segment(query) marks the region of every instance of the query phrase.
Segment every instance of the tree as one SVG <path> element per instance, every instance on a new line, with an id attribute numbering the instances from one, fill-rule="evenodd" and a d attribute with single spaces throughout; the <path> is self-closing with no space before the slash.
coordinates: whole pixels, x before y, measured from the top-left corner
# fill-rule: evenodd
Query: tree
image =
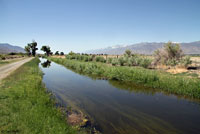
<path id="1" fill-rule="evenodd" d="M 179 60 L 183 55 L 183 53 L 181 49 L 179 44 L 177 43 L 168 42 L 168 44 L 167 42 L 164 46 L 164 50 L 167 52 L 168 56 L 168 59 L 171 59 L 169 60 L 174 59 Z"/>
<path id="2" fill-rule="evenodd" d="M 68 55 L 74 55 L 75 53 L 71 51 L 71 53 L 70 51 Z M 83 53 L 82 55 L 84 55 Z"/>
<path id="3" fill-rule="evenodd" d="M 183 53 L 182 49 L 181 49 L 179 44 L 170 42 L 169 42 L 165 44 L 163 48 L 159 49 L 154 52 L 154 65 L 159 64 L 173 65 L 173 66 L 179 63 L 183 57 Z"/>
<path id="4" fill-rule="evenodd" d="M 31 50 L 30 46 L 27 45 L 27 47 L 26 45 L 24 49 L 28 55 L 29 57 L 31 54 Z"/>
<path id="5" fill-rule="evenodd" d="M 130 57 L 131 57 L 131 50 L 128 49 L 126 50 L 124 55 Z"/>
<path id="6" fill-rule="evenodd" d="M 33 40 L 31 44 L 32 54 L 34 57 L 36 54 L 37 49 L 38 50 L 37 46 L 37 42 L 36 42 Z"/>
<path id="7" fill-rule="evenodd" d="M 64 55 L 64 52 L 60 52 L 60 55 Z"/>
<path id="8" fill-rule="evenodd" d="M 37 41 L 36 43 L 33 39 L 32 43 L 28 43 L 26 47 L 25 45 L 25 50 L 27 53 L 28 51 L 30 55 L 31 53 L 34 57 L 36 54 L 37 49 L 38 51 L 37 45 Z"/>
<path id="9" fill-rule="evenodd" d="M 59 55 L 59 51 L 57 51 L 56 50 L 55 55 Z"/>
<path id="10" fill-rule="evenodd" d="M 51 53 L 50 47 L 48 46 L 42 46 L 41 50 L 45 52 L 45 55 L 49 56 Z"/>

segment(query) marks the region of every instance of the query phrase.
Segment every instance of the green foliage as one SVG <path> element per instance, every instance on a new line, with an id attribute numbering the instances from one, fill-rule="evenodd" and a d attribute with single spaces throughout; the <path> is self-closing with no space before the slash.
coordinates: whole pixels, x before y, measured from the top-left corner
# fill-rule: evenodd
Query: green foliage
<path id="1" fill-rule="evenodd" d="M 126 50 L 124 55 L 128 57 L 131 57 L 131 50 L 128 49 Z"/>
<path id="2" fill-rule="evenodd" d="M 171 59 L 167 60 L 168 61 L 164 64 L 171 66 L 176 66 L 178 63 L 179 62 L 175 59 Z"/>
<path id="3" fill-rule="evenodd" d="M 37 45 L 37 41 L 36 43 L 33 39 L 32 43 L 28 43 L 26 47 L 25 45 L 25 50 L 29 56 L 31 53 L 34 57 L 36 54 L 37 49 L 38 51 Z"/>
<path id="4" fill-rule="evenodd" d="M 70 51 L 68 55 L 75 55 L 75 53 L 71 51 L 71 53 Z"/>
<path id="5" fill-rule="evenodd" d="M 159 49 L 154 52 L 154 65 L 162 64 L 171 66 L 175 66 L 181 63 L 181 61 L 183 57 L 183 53 L 181 49 L 179 44 L 170 42 L 166 43 L 162 49 Z"/>
<path id="6" fill-rule="evenodd" d="M 112 62 L 112 58 L 108 58 L 107 61 L 108 64 L 111 64 Z"/>
<path id="7" fill-rule="evenodd" d="M 0 55 L 0 60 L 5 60 L 7 58 L 3 55 Z"/>
<path id="8" fill-rule="evenodd" d="M 112 61 L 112 65 L 115 66 L 118 64 L 118 59 L 117 58 L 113 58 Z"/>
<path id="9" fill-rule="evenodd" d="M 188 65 L 192 64 L 191 57 L 189 56 L 185 56 L 187 57 L 182 58 L 180 62 L 180 64 L 184 66 L 184 67 L 188 67 Z"/>
<path id="10" fill-rule="evenodd" d="M 140 62 L 139 64 L 140 66 L 145 68 L 149 68 L 150 64 L 151 65 L 152 62 L 153 61 L 147 58 L 143 58 Z"/>
<path id="11" fill-rule="evenodd" d="M 42 46 L 41 50 L 44 51 L 46 56 L 49 56 L 51 53 L 50 47 L 48 46 Z"/>
<path id="12" fill-rule="evenodd" d="M 126 61 L 124 57 L 120 57 L 118 60 L 120 66 L 125 66 L 123 65 L 127 62 Z"/>
<path id="13" fill-rule="evenodd" d="M 167 52 L 168 56 L 169 61 L 170 60 L 174 59 L 179 60 L 182 56 L 182 51 L 179 44 L 170 42 L 166 43 L 164 46 L 164 50 Z"/>
<path id="14" fill-rule="evenodd" d="M 84 61 L 85 62 L 92 61 L 93 60 L 93 56 L 86 55 L 82 55 L 73 53 L 69 53 L 71 54 L 66 55 L 66 59 L 75 60 Z"/>
<path id="15" fill-rule="evenodd" d="M 36 58 L 31 61 L 25 64 L 18 69 L 10 76 L 4 80 L 0 87 L 0 133 L 5 134 L 9 133 L 32 134 L 74 134 L 76 133 L 70 126 L 66 124 L 66 121 L 62 114 L 60 110 L 55 107 L 55 102 L 50 98 L 51 94 L 46 91 L 42 82 L 42 73 L 38 66 L 39 60 Z"/>
<path id="16" fill-rule="evenodd" d="M 103 58 L 105 57 L 99 56 L 98 55 L 95 59 L 96 62 L 103 62 L 103 63 L 107 61 Z"/>
<path id="17" fill-rule="evenodd" d="M 48 58 L 51 60 L 55 62 L 63 65 L 67 67 L 83 74 L 83 73 L 91 75 L 96 75 L 100 77 L 122 81 L 127 81 L 142 84 L 145 86 L 148 86 L 154 88 L 158 88 L 168 92 L 191 97 L 196 98 L 200 98 L 200 80 L 196 78 L 190 78 L 182 76 L 174 76 L 174 75 L 162 72 L 162 73 L 158 71 L 135 67 L 117 66 L 108 66 L 107 64 L 91 62 L 81 62 L 72 60 L 53 58 Z M 116 59 L 115 57 L 112 61 L 113 64 Z"/>
<path id="18" fill-rule="evenodd" d="M 64 55 L 64 52 L 60 52 L 60 55 Z"/>
<path id="19" fill-rule="evenodd" d="M 59 55 L 59 51 L 57 51 L 56 50 L 55 55 Z"/>
<path id="20" fill-rule="evenodd" d="M 24 49 L 29 57 L 31 54 L 31 47 L 28 45 L 24 47 L 26 48 Z"/>

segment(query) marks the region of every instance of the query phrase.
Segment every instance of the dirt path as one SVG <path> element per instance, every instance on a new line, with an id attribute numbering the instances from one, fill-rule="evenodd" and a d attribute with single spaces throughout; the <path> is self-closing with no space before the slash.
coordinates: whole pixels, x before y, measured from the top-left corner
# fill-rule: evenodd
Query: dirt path
<path id="1" fill-rule="evenodd" d="M 27 58 L 16 62 L 4 65 L 0 67 L 0 83 L 1 81 L 1 80 L 8 76 L 8 75 L 22 65 L 27 62 L 31 60 L 33 58 Z"/>

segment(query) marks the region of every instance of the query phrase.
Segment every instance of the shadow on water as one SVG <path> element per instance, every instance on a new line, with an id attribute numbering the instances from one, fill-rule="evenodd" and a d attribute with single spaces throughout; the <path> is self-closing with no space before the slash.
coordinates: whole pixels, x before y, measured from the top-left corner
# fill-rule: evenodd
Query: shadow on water
<path id="1" fill-rule="evenodd" d="M 177 96 L 164 93 L 160 92 L 160 90 L 156 89 L 147 88 L 141 85 L 134 85 L 133 83 L 125 82 L 101 80 L 97 79 L 99 78 L 84 76 L 79 74 L 53 62 L 51 62 L 51 66 L 47 66 L 50 68 L 43 68 L 42 64 L 40 65 L 42 70 L 44 73 L 43 81 L 47 87 L 64 106 L 69 106 L 79 109 L 89 116 L 97 125 L 99 130 L 101 130 L 103 134 L 159 134 L 198 134 L 200 131 L 199 123 L 200 125 L 200 110 L 199 101 L 188 100 L 183 98 L 179 99 Z M 41 59 L 42 62 L 46 60 Z"/>

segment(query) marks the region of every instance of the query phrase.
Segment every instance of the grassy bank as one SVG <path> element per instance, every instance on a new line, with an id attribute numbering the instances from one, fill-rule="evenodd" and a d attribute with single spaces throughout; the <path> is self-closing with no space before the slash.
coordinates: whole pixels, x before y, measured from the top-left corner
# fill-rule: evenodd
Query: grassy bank
<path id="1" fill-rule="evenodd" d="M 33 134 L 58 134 L 56 133 L 63 134 L 72 134 L 77 133 L 71 127 L 66 124 L 65 116 L 64 118 L 60 111 L 56 108 L 54 103 L 52 99 L 50 99 L 50 94 L 46 92 L 46 90 L 42 83 L 42 73 L 38 66 L 40 60 L 36 58 L 31 61 L 25 64 L 18 69 L 7 78 L 3 82 L 0 86 L 0 133 L 6 134 L 7 133 Z"/>
<path id="2" fill-rule="evenodd" d="M 164 72 L 160 72 L 155 70 L 146 69 L 139 67 L 135 67 L 115 66 L 110 66 L 106 64 L 102 63 L 92 62 L 84 62 L 72 60 L 55 58 L 50 57 L 48 59 L 65 66 L 78 72 L 86 74 L 93 75 L 100 77 L 105 77 L 108 79 L 112 79 L 122 81 L 128 81 L 140 84 L 142 84 L 149 87 L 162 89 L 163 91 L 167 91 L 167 92 L 194 98 L 200 98 L 200 80 L 196 78 L 190 78 L 182 76 L 176 76 Z"/>

